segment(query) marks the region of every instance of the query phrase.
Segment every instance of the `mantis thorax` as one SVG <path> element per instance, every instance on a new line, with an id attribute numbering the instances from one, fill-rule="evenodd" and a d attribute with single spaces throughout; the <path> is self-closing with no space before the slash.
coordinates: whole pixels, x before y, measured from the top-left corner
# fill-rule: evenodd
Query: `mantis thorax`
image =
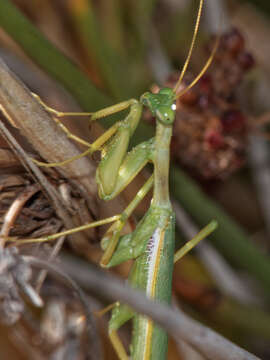
<path id="1" fill-rule="evenodd" d="M 170 88 L 162 88 L 159 93 L 155 94 L 148 92 L 145 93 L 141 96 L 140 101 L 142 104 L 149 108 L 152 113 L 156 118 L 159 121 L 165 125 L 172 125 L 174 121 L 175 117 L 175 112 L 176 108 L 175 101 L 175 95 L 174 91 Z"/>

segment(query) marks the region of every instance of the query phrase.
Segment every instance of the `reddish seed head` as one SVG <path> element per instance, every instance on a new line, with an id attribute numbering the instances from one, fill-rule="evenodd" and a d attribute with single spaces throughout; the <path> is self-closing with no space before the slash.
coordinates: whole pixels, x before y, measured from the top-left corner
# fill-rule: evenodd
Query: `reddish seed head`
<path id="1" fill-rule="evenodd" d="M 209 130 L 211 131 L 207 131 L 205 136 L 205 140 L 211 149 L 216 150 L 217 150 L 224 147 L 225 144 L 224 139 L 224 138 L 220 132 L 216 130 Z"/>
<path id="2" fill-rule="evenodd" d="M 198 100 L 198 106 L 202 109 L 206 109 L 210 106 L 211 100 L 209 95 L 205 94 L 204 94 L 200 96 Z"/>
<path id="3" fill-rule="evenodd" d="M 225 46 L 230 52 L 234 54 L 238 53 L 242 50 L 243 50 L 245 43 L 244 39 L 242 35 L 239 31 L 238 29 L 234 28 L 231 31 L 224 35 L 223 40 L 223 42 Z"/>
<path id="4" fill-rule="evenodd" d="M 192 89 L 191 89 L 188 91 L 183 95 L 179 98 L 180 102 L 185 105 L 191 106 L 196 104 L 198 99 L 198 97 L 194 90 Z"/>
<path id="5" fill-rule="evenodd" d="M 237 59 L 238 61 L 238 62 L 243 69 L 247 71 L 251 69 L 255 64 L 255 61 L 253 56 L 248 52 L 242 52 L 244 53 L 240 53 Z"/>
<path id="6" fill-rule="evenodd" d="M 212 88 L 212 80 L 211 75 L 207 74 L 206 74 L 199 80 L 198 84 L 201 91 L 208 93 Z"/>
<path id="7" fill-rule="evenodd" d="M 245 126 L 246 120 L 245 122 L 245 117 L 241 111 L 237 110 L 229 110 L 225 112 L 224 112 L 221 118 L 221 122 L 222 124 L 223 130 L 225 133 L 239 131 L 243 130 Z"/>

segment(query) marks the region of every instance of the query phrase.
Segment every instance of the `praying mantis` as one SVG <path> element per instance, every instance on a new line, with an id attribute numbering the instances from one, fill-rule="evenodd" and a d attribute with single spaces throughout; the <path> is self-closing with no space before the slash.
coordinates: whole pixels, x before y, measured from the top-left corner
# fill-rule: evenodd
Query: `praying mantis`
<path id="1" fill-rule="evenodd" d="M 96 181 L 101 199 L 109 200 L 114 198 L 121 193 L 136 176 L 148 163 L 153 163 L 154 172 L 141 188 L 122 214 L 88 224 L 69 230 L 37 239 L 29 239 L 29 242 L 38 241 L 48 241 L 89 228 L 105 224 L 112 223 L 101 240 L 101 246 L 104 252 L 100 262 L 101 266 L 110 268 L 130 259 L 134 260 L 128 279 L 130 286 L 145 292 L 146 296 L 154 300 L 170 304 L 173 267 L 174 262 L 178 260 L 201 240 L 213 231 L 217 225 L 215 221 L 206 226 L 202 231 L 175 254 L 175 242 L 174 238 L 175 228 L 175 221 L 169 195 L 169 180 L 170 144 L 177 100 L 196 83 L 209 67 L 215 52 L 215 48 L 200 74 L 184 90 L 178 91 L 190 60 L 197 34 L 204 0 L 200 0 L 199 8 L 193 37 L 188 55 L 175 88 L 163 88 L 156 94 L 148 92 L 144 93 L 139 100 L 131 99 L 98 111 L 94 113 L 62 113 L 49 107 L 39 98 L 35 95 L 44 108 L 55 116 L 57 122 L 70 138 L 86 146 L 87 150 L 81 154 L 60 163 L 53 163 L 47 164 L 33 160 L 40 166 L 62 166 L 83 156 L 91 154 L 97 151 L 101 151 L 101 159 L 96 172 Z M 131 358 L 135 360 L 162 360 L 166 359 L 168 341 L 166 332 L 147 317 L 137 314 L 130 308 L 123 304 L 116 303 L 111 306 L 112 314 L 109 324 L 109 337 L 116 352 L 121 360 L 130 359 L 117 333 L 118 329 L 128 320 L 133 319 L 133 328 L 132 343 L 130 348 Z M 90 122 L 128 109 L 129 113 L 124 119 L 117 122 L 95 141 L 91 144 L 70 133 L 68 129 L 59 121 L 60 117 L 68 115 L 80 115 L 90 117 Z M 129 142 L 139 124 L 144 106 L 148 108 L 156 119 L 156 133 L 153 138 L 136 146 L 128 152 Z M 153 188 L 153 197 L 149 208 L 132 233 L 122 236 L 122 231 L 129 217 L 151 188 Z"/>

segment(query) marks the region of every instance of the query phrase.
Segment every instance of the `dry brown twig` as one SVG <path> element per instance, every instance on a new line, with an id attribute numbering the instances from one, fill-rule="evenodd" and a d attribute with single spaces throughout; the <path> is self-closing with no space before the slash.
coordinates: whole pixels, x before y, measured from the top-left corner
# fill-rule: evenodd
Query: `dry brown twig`
<path id="1" fill-rule="evenodd" d="M 244 350 L 205 326 L 194 320 L 180 310 L 176 312 L 174 309 L 159 303 L 151 301 L 145 297 L 142 293 L 133 289 L 114 276 L 106 273 L 90 264 L 83 263 L 83 262 L 67 256 L 63 256 L 61 263 L 61 272 L 68 274 L 84 289 L 90 293 L 104 298 L 111 302 L 119 301 L 127 304 L 137 311 L 151 317 L 155 321 L 165 328 L 173 337 L 179 337 L 208 359 L 213 360 L 259 360 L 257 357 Z M 30 265 L 38 264 L 39 260 L 26 258 Z M 60 269 L 50 264 L 49 266 L 55 269 Z M 36 266 L 42 266 L 42 262 Z"/>
<path id="2" fill-rule="evenodd" d="M 49 256 L 48 261 L 52 261 L 56 258 L 60 251 L 65 240 L 65 237 L 63 236 L 59 238 L 54 245 L 52 250 Z M 41 270 L 37 278 L 36 283 L 35 290 L 39 293 L 47 275 L 48 271 L 46 270 Z"/>
<path id="3" fill-rule="evenodd" d="M 96 327 L 96 323 L 93 318 L 91 312 L 90 303 L 84 293 L 78 285 L 76 279 L 75 281 L 67 274 L 59 268 L 49 262 L 38 259 L 31 256 L 22 256 L 23 261 L 24 261 L 31 266 L 48 271 L 52 275 L 57 278 L 68 286 L 73 290 L 74 294 L 82 304 L 84 310 L 86 321 L 86 330 L 89 338 L 87 359 L 100 360 L 103 358 L 102 351 L 97 329 Z"/>

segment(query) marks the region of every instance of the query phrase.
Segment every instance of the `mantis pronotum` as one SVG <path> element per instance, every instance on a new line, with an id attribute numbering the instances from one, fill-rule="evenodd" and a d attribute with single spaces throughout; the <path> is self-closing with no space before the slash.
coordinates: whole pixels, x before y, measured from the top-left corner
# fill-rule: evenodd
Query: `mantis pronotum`
<path id="1" fill-rule="evenodd" d="M 199 9 L 192 41 L 189 52 L 178 81 L 174 89 L 166 88 L 161 89 L 157 95 L 146 91 L 139 100 L 131 99 L 98 111 L 94 113 L 61 113 L 50 108 L 39 99 L 40 103 L 50 112 L 56 116 L 56 120 L 69 137 L 82 144 L 87 146 L 87 150 L 78 156 L 59 163 L 47 164 L 35 161 L 39 166 L 61 166 L 80 157 L 101 150 L 101 160 L 97 169 L 96 178 L 99 189 L 99 196 L 106 201 L 115 197 L 128 185 L 147 163 L 151 162 L 154 167 L 154 173 L 146 182 L 122 214 L 118 215 L 73 229 L 38 239 L 29 239 L 29 242 L 38 241 L 47 241 L 82 230 L 108 223 L 112 223 L 101 241 L 101 245 L 104 251 L 100 264 L 104 267 L 111 267 L 130 259 L 135 259 L 129 277 L 129 282 L 132 287 L 143 290 L 148 297 L 166 303 L 170 303 L 171 297 L 171 282 L 174 262 L 180 258 L 204 237 L 214 230 L 216 223 L 212 222 L 174 255 L 174 216 L 169 197 L 169 187 L 168 183 L 170 154 L 170 143 L 176 107 L 175 101 L 194 85 L 205 72 L 211 63 L 217 44 L 211 56 L 200 73 L 188 87 L 179 92 L 178 90 L 189 63 L 197 34 L 204 0 L 200 0 Z M 124 360 L 129 358 L 117 334 L 117 329 L 132 317 L 134 321 L 131 352 L 132 359 L 143 360 L 153 359 L 158 360 L 165 359 L 167 351 L 167 334 L 150 319 L 135 313 L 132 309 L 122 304 L 112 304 L 112 315 L 109 325 L 109 337 L 120 359 Z M 125 119 L 117 122 L 95 141 L 91 144 L 71 134 L 65 126 L 59 122 L 58 118 L 69 114 L 76 115 L 90 116 L 90 122 L 121 111 L 130 108 L 129 113 Z M 128 152 L 129 141 L 139 123 L 144 106 L 150 109 L 156 120 L 156 133 L 155 137 L 138 145 Z M 153 196 L 151 204 L 148 210 L 133 232 L 121 237 L 122 230 L 128 219 L 136 207 L 153 186 Z"/>

